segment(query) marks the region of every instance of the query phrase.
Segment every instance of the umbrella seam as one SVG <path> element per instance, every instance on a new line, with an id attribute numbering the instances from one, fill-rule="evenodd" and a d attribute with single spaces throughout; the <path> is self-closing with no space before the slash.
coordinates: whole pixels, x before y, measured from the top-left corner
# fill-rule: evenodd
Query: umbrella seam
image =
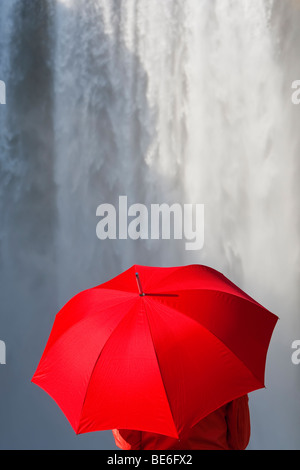
<path id="1" fill-rule="evenodd" d="M 78 421 L 77 430 L 78 432 L 80 425 L 80 423 L 83 411 L 87 396 L 89 387 L 96 367 L 101 355 L 102 354 L 105 347 L 120 325 L 136 306 L 136 304 L 134 304 L 130 310 L 124 315 L 108 338 L 106 340 L 102 348 L 97 357 L 90 375 L 86 389 L 85 395 L 83 401 Z"/>
<path id="2" fill-rule="evenodd" d="M 226 347 L 226 349 L 230 351 L 230 353 L 234 355 L 253 376 L 262 386 L 263 387 L 265 387 L 265 383 L 261 381 L 245 363 L 241 358 L 239 358 L 237 354 L 231 350 L 229 346 L 220 338 L 214 332 L 210 331 L 207 327 L 203 325 L 195 319 L 184 313 L 169 306 L 166 306 L 169 308 L 173 310 L 177 313 L 181 314 L 193 321 L 198 325 L 199 325 L 212 335 Z M 160 301 L 156 302 L 160 305 L 163 305 Z"/>
<path id="3" fill-rule="evenodd" d="M 47 354 L 57 342 L 58 341 L 75 326 L 83 322 L 87 319 L 86 318 L 87 317 L 82 318 L 75 323 L 72 323 L 67 330 L 66 330 L 57 338 L 55 340 L 47 349 Z M 117 305 L 128 302 L 133 300 L 133 298 L 129 298 L 131 299 L 123 299 L 109 307 L 105 307 L 105 308 L 99 310 L 99 311 L 103 310 L 106 310 L 110 308 L 114 308 Z M 95 311 L 95 316 L 99 313 L 98 310 L 96 313 Z M 61 313 L 60 310 L 57 315 Z M 54 323 L 56 318 L 55 316 Z M 54 328 L 54 324 L 53 322 L 53 326 Z M 47 347 L 47 343 L 46 346 L 44 347 Z M 119 320 L 122 321 L 122 320 L 123 319 Z M 62 314 L 63 316 L 63 311 Z"/>
<path id="4" fill-rule="evenodd" d="M 174 418 L 169 399 L 168 395 L 164 381 L 160 365 L 157 353 L 154 342 L 151 328 L 149 318 L 147 313 L 147 309 L 145 303 L 144 304 L 144 310 L 146 315 L 147 321 L 149 328 L 150 334 L 152 341 L 153 346 L 158 367 L 160 374 L 167 401 L 168 405 L 172 418 L 175 430 L 176 430 L 179 439 L 179 433 L 176 426 Z"/>

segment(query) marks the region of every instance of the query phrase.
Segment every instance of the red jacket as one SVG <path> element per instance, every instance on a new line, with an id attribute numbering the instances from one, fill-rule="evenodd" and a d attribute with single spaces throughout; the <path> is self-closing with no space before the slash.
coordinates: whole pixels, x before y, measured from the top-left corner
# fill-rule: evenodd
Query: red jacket
<path id="1" fill-rule="evenodd" d="M 195 449 L 202 450 L 243 450 L 247 447 L 250 437 L 250 420 L 248 402 L 248 396 L 245 395 L 221 407 L 206 417 L 193 427 L 185 432 L 179 440 L 166 436 L 143 431 L 127 430 L 112 430 L 115 440 L 117 446 L 124 450 L 191 450 Z"/>

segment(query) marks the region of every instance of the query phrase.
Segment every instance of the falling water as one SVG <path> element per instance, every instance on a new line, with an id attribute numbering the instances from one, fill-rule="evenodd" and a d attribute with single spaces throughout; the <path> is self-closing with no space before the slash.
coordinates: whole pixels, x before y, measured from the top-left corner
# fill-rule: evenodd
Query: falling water
<path id="1" fill-rule="evenodd" d="M 0 447 L 113 447 L 111 435 L 103 433 L 75 438 L 58 410 L 28 384 L 49 333 L 55 312 L 77 291 L 104 281 L 135 263 L 165 265 L 200 263 L 215 267 L 280 317 L 270 348 L 266 373 L 267 389 L 251 393 L 252 436 L 249 448 L 299 448 L 297 433 L 300 429 L 299 372 L 291 360 L 291 342 L 299 337 L 299 190 L 298 186 L 300 139 L 297 127 L 300 109 L 291 103 L 291 82 L 300 78 L 299 43 L 300 8 L 298 2 L 271 0 L 128 0 L 124 1 L 110 0 L 2 0 L 0 7 L 0 77 L 7 85 L 7 104 L 0 107 L 1 190 L 0 265 L 2 304 L 0 338 L 7 343 L 7 365 L 2 369 L 4 390 L 1 394 L 1 414 L 6 426 L 1 432 Z M 182 240 L 99 240 L 96 236 L 96 207 L 102 203 L 113 203 L 117 208 L 119 195 L 127 195 L 129 203 L 205 203 L 205 246 L 200 252 L 186 251 Z"/>

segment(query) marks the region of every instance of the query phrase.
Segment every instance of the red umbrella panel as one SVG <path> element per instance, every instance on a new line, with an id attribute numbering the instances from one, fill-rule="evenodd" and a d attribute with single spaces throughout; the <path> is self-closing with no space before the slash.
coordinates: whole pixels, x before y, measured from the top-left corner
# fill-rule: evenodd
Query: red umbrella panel
<path id="1" fill-rule="evenodd" d="M 154 267 L 135 265 L 104 284 L 83 291 L 73 297 L 57 314 L 45 349 L 32 381 L 46 391 L 56 402 L 66 416 L 76 433 L 113 429 L 132 429 L 158 433 L 178 438 L 184 429 L 191 426 L 222 405 L 249 392 L 264 387 L 265 365 L 269 343 L 278 317 L 259 304 L 219 272 L 209 267 L 198 265 L 175 267 Z"/>

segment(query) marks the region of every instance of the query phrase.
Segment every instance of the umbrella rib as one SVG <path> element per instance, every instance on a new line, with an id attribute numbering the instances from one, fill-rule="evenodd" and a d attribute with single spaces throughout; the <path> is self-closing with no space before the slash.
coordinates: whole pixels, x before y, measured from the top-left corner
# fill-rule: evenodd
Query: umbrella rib
<path id="1" fill-rule="evenodd" d="M 175 422 L 172 410 L 170 405 L 170 401 L 169 400 L 168 395 L 164 381 L 158 357 L 153 338 L 151 327 L 147 311 L 146 305 L 144 303 L 144 309 L 146 316 L 152 341 L 153 346 L 158 367 L 160 374 L 167 401 L 171 416 L 173 421 L 174 427 L 179 439 L 179 434 L 175 424 Z"/>

